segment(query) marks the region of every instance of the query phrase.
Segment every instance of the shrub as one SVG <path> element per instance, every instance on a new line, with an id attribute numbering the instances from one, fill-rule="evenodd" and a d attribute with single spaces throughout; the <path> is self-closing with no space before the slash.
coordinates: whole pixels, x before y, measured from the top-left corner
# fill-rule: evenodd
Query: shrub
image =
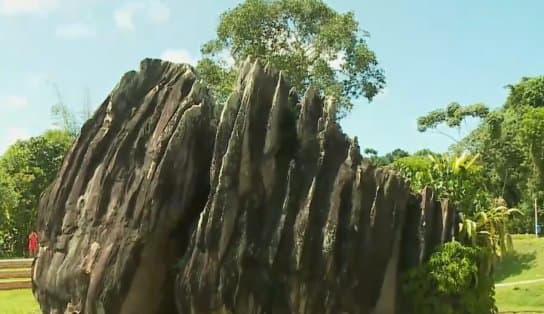
<path id="1" fill-rule="evenodd" d="M 404 304 L 406 313 L 430 314 L 493 314 L 498 313 L 494 298 L 494 283 L 489 264 L 489 252 L 483 249 L 464 246 L 458 242 L 450 242 L 442 246 L 432 255 L 427 263 L 415 269 L 408 271 L 403 277 L 402 291 L 405 298 Z"/>

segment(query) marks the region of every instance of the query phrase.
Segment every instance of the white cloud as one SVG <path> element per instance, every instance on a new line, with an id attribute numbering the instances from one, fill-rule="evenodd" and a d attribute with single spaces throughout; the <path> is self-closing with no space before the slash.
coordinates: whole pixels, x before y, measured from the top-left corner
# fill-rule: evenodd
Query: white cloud
<path id="1" fill-rule="evenodd" d="M 43 14 L 51 11 L 57 8 L 59 4 L 59 0 L 0 0 L 0 15 L 4 15 L 13 16 L 27 14 Z"/>
<path id="2" fill-rule="evenodd" d="M 143 17 L 153 24 L 161 24 L 167 22 L 170 18 L 170 10 L 162 1 L 156 0 L 152 0 L 144 2 L 136 2 L 128 4 L 115 10 L 114 15 L 114 19 L 116 26 L 120 29 L 127 31 L 131 31 L 135 30 L 136 26 L 135 20 L 138 18 Z"/>
<path id="3" fill-rule="evenodd" d="M 197 59 L 190 54 L 187 50 L 181 49 L 167 49 L 161 54 L 160 59 L 167 61 L 178 63 L 187 63 L 192 65 L 196 64 L 197 60 Z"/>
<path id="4" fill-rule="evenodd" d="M 96 36 L 96 29 L 91 25 L 79 22 L 75 22 L 77 23 L 58 25 L 56 31 L 56 35 L 61 38 L 71 40 L 93 38 Z"/>
<path id="5" fill-rule="evenodd" d="M 27 98 L 15 95 L 2 95 L 4 96 L 0 96 L 0 108 L 4 108 L 16 110 L 23 109 L 29 106 L 29 102 Z"/>
<path id="6" fill-rule="evenodd" d="M 148 17 L 152 23 L 159 24 L 160 24 L 164 23 L 168 21 L 170 17 L 170 10 L 165 4 L 160 1 L 152 1 L 147 4 L 146 12 L 147 10 Z"/>
<path id="7" fill-rule="evenodd" d="M 114 18 L 116 26 L 121 29 L 131 31 L 135 29 L 134 20 L 133 22 L 135 11 L 136 11 L 134 7 L 132 6 L 128 6 L 116 10 L 114 13 Z"/>

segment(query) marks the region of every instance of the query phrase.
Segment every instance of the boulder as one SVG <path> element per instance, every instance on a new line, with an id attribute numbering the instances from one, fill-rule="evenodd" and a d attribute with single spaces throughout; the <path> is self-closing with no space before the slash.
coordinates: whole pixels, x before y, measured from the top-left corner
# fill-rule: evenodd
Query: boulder
<path id="1" fill-rule="evenodd" d="M 198 81 L 193 69 L 189 66 L 147 59 L 142 62 L 140 71 L 127 73 L 89 121 L 83 127 L 80 135 L 66 157 L 56 179 L 43 195 L 39 207 L 40 250 L 33 271 L 35 295 L 44 313 L 175 313 L 173 289 L 175 276 L 174 265 L 184 252 L 189 238 L 190 225 L 196 220 L 207 199 L 209 187 L 209 171 L 215 132 L 212 121 L 212 103 L 206 88 Z"/>
<path id="2" fill-rule="evenodd" d="M 401 313 L 402 296 L 399 279 L 403 272 L 425 262 L 436 246 L 451 239 L 454 225 L 451 206 L 438 203 L 429 188 L 417 195 L 410 192 L 408 184 L 394 172 L 365 164 L 359 151 L 358 141 L 343 134 L 337 120 L 334 99 L 322 99 L 319 92 L 310 88 L 299 100 L 281 73 L 250 58 L 241 65 L 237 85 L 224 107 L 218 123 L 209 93 L 190 66 L 147 59 L 142 62 L 140 71 L 127 73 L 90 120 L 83 127 L 54 182 L 43 194 L 39 209 L 40 250 L 32 274 L 34 293 L 44 313 L 157 313 L 209 314 L 214 313 Z"/>
<path id="3" fill-rule="evenodd" d="M 210 194 L 181 265 L 176 294 L 180 313 L 369 313 L 374 310 L 383 313 L 394 310 L 396 287 L 396 278 L 385 279 L 388 271 L 395 275 L 401 243 L 401 233 L 410 192 L 407 184 L 393 172 L 375 168 L 363 164 L 356 139 L 350 140 L 341 131 L 332 102 L 323 100 L 314 90 L 308 90 L 302 99 L 299 113 L 289 106 L 289 87 L 281 74 L 256 62 L 247 61 L 242 69 L 239 85 L 228 101 L 218 127 L 212 164 Z"/>

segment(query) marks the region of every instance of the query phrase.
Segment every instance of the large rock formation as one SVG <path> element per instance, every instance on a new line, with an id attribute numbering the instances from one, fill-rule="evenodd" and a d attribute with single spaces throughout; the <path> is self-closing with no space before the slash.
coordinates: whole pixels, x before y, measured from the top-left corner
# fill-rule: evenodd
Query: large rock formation
<path id="1" fill-rule="evenodd" d="M 65 161 L 57 178 L 41 199 L 39 215 L 41 247 L 33 272 L 35 293 L 44 313 L 390 313 L 400 311 L 399 276 L 405 269 L 424 263 L 435 246 L 451 239 L 454 222 L 452 208 L 435 201 L 429 189 L 421 195 L 410 194 L 407 184 L 395 173 L 363 164 L 357 141 L 347 139 L 336 122 L 334 102 L 326 102 L 313 90 L 308 90 L 300 102 L 279 73 L 254 61 L 246 60 L 241 69 L 238 85 L 223 110 L 219 124 L 215 128 L 210 98 L 190 67 L 153 60 L 143 60 L 140 72 L 129 72 L 85 126 Z"/>
<path id="2" fill-rule="evenodd" d="M 197 80 L 190 66 L 173 64 L 154 60 L 144 60 L 140 71 L 127 73 L 91 119 L 84 126 L 79 137 L 66 158 L 57 178 L 42 197 L 39 210 L 40 252 L 33 271 L 35 293 L 44 313 L 88 313 L 172 313 L 175 307 L 173 293 L 175 275 L 173 267 L 184 251 L 192 222 L 196 220 L 206 201 L 209 188 L 208 175 L 213 146 L 212 108 L 208 93 Z"/>

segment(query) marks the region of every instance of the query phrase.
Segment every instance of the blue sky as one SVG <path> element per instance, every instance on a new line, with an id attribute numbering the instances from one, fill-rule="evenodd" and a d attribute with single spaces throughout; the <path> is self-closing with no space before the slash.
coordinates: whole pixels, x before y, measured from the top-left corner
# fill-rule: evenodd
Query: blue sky
<path id="1" fill-rule="evenodd" d="M 416 117 L 452 101 L 468 104 L 482 102 L 494 107 L 502 104 L 506 95 L 503 85 L 516 82 L 523 76 L 544 75 L 544 20 L 540 17 L 544 9 L 544 1 L 481 0 L 477 1 L 461 0 L 440 1 L 432 0 L 361 0 L 356 1 L 326 1 L 334 8 L 342 12 L 353 10 L 363 29 L 370 31 L 369 45 L 376 53 L 387 77 L 387 89 L 371 104 L 358 100 L 356 109 L 343 122 L 344 130 L 351 136 L 358 136 L 361 147 L 373 147 L 383 154 L 399 147 L 411 152 L 426 147 L 443 152 L 453 142 L 444 136 L 416 132 Z M 93 107 L 98 106 L 125 72 L 137 68 L 140 60 L 146 57 L 162 57 L 176 61 L 193 62 L 198 59 L 200 44 L 213 37 L 220 13 L 240 2 L 221 0 L 176 1 L 130 0 L 126 1 L 92 0 L 0 0 L 0 153 L 17 139 L 38 135 L 51 126 L 50 107 L 58 101 L 51 83 L 57 84 L 65 103 L 78 108 L 84 101 L 87 89 Z"/>

